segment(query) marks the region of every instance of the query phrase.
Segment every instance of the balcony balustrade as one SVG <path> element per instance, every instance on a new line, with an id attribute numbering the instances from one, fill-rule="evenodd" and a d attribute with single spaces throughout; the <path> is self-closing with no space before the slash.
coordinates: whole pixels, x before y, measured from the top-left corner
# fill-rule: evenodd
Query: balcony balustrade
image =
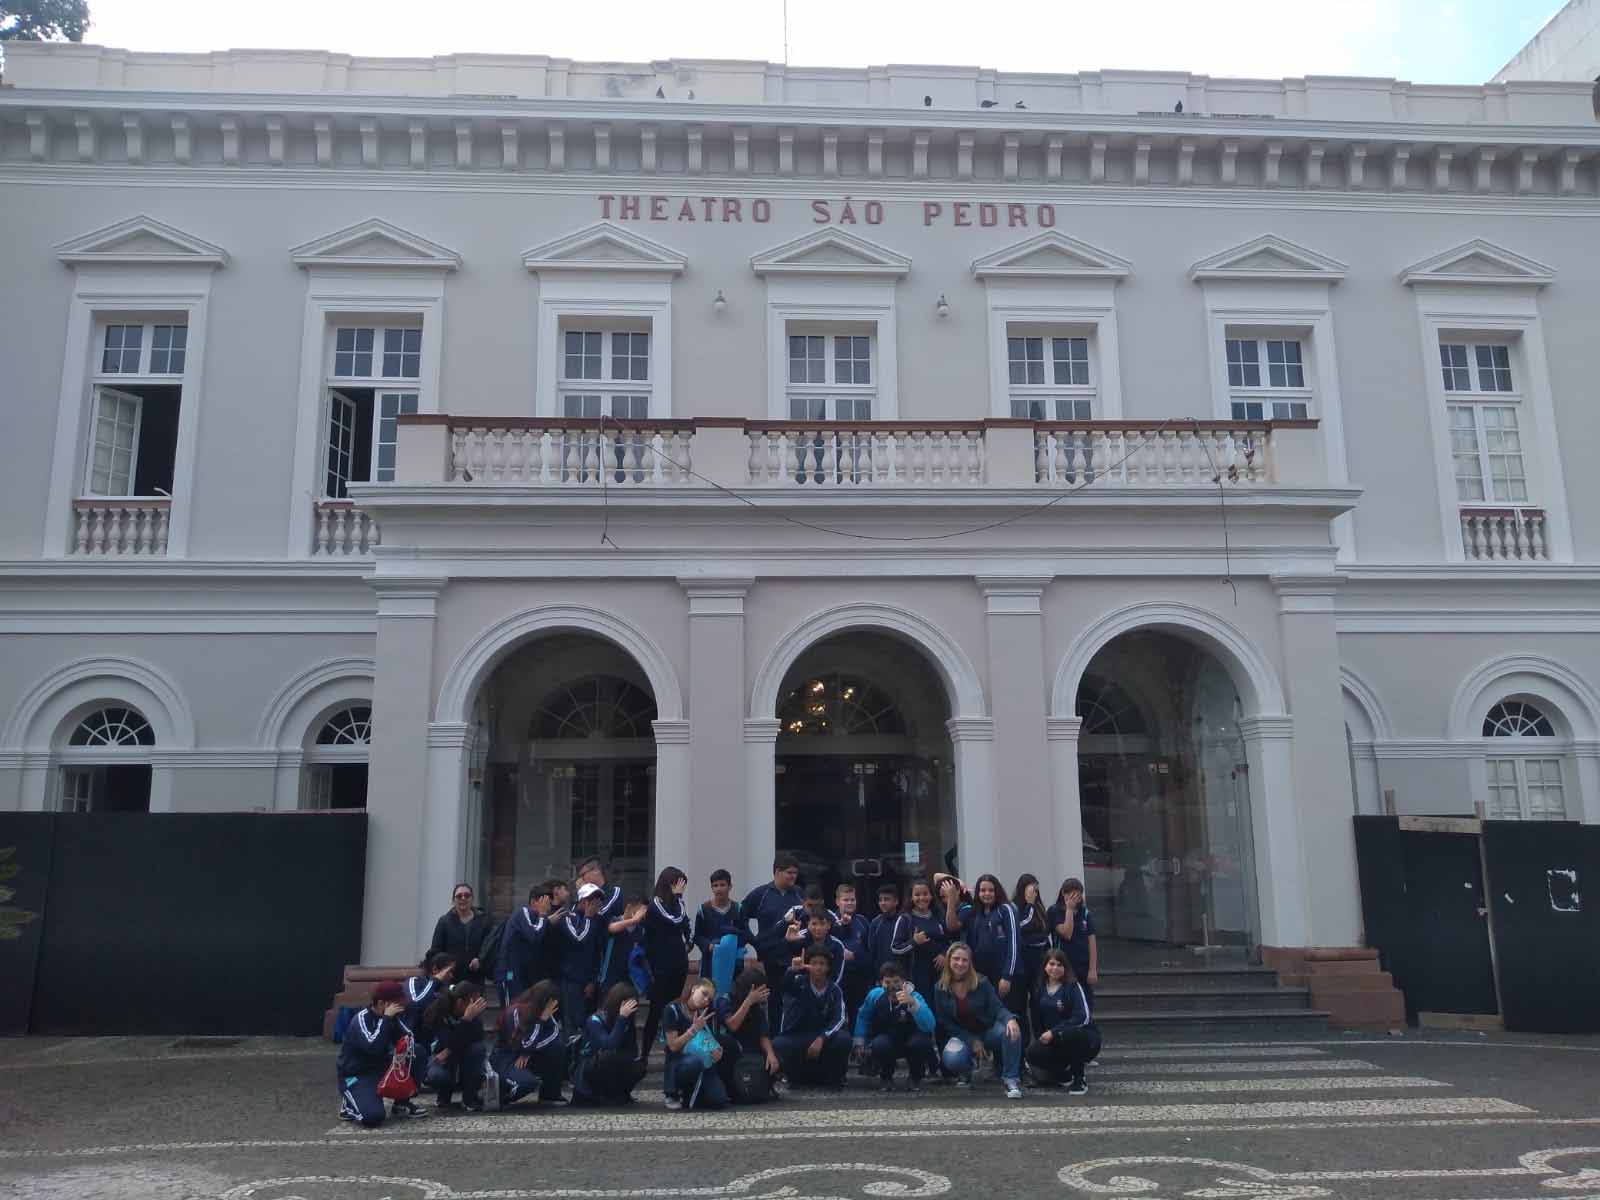
<path id="1" fill-rule="evenodd" d="M 1465 558 L 1470 561 L 1548 561 L 1550 557 L 1546 533 L 1545 513 L 1541 509 L 1528 508 L 1486 509 L 1474 508 L 1459 511 Z"/>
<path id="2" fill-rule="evenodd" d="M 711 418 L 630 422 L 515 418 L 470 418 L 425 414 L 402 417 L 396 482 L 411 484 L 517 485 L 554 488 L 647 488 L 701 486 L 806 491 L 869 489 L 1073 488 L 1161 489 L 1297 487 L 1314 489 L 1328 484 L 1318 422 L 1157 421 L 802 422 Z"/>
<path id="3" fill-rule="evenodd" d="M 122 499 L 82 498 L 73 503 L 74 528 L 71 551 L 74 555 L 94 557 L 161 557 L 167 554 L 170 509 L 170 500 L 164 498 Z"/>
<path id="4" fill-rule="evenodd" d="M 312 557 L 341 558 L 367 556 L 380 542 L 380 529 L 376 518 L 349 501 L 326 499 L 315 503 Z"/>

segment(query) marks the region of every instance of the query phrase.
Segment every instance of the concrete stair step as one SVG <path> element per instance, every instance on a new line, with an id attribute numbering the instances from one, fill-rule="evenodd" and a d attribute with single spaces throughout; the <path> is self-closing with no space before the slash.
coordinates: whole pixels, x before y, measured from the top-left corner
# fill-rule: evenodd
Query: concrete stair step
<path id="1" fill-rule="evenodd" d="M 1156 1010 L 1105 1013 L 1097 1011 L 1095 1017 L 1110 1044 L 1121 1045 L 1141 1041 L 1230 1041 L 1247 1036 L 1252 1040 L 1319 1038 L 1327 1036 L 1329 1013 L 1308 1008 L 1292 1009 L 1236 1009 L 1162 1011 Z"/>
<path id="2" fill-rule="evenodd" d="M 1101 970 L 1096 991 L 1110 989 L 1165 992 L 1238 990 L 1249 991 L 1277 986 L 1279 979 L 1277 973 L 1265 967 L 1197 967 L 1193 968 L 1154 968 Z"/>
<path id="3" fill-rule="evenodd" d="M 1099 987 L 1095 993 L 1095 1016 L 1098 1021 L 1106 1016 L 1148 1012 L 1289 1011 L 1310 1008 L 1310 995 L 1305 989 L 1285 989 L 1274 987 L 1170 990 L 1128 989 Z"/>

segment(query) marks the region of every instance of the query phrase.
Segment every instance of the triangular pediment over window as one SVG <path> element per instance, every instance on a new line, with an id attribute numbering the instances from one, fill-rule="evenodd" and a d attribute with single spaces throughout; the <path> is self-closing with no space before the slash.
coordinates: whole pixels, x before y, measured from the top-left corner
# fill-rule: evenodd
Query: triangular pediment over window
<path id="1" fill-rule="evenodd" d="M 974 260 L 972 270 L 976 278 L 1007 277 L 1070 279 L 1075 278 L 1121 279 L 1131 272 L 1131 264 L 1120 257 L 1056 231 L 1049 231 Z"/>
<path id="2" fill-rule="evenodd" d="M 1433 283 L 1479 285 L 1544 286 L 1554 279 L 1554 268 L 1481 239 L 1475 239 L 1402 269 L 1399 277 L 1402 284 Z"/>
<path id="3" fill-rule="evenodd" d="M 780 245 L 754 256 L 750 261 L 755 274 L 844 275 L 867 277 L 896 277 L 906 275 L 910 269 L 910 258 L 871 241 L 838 230 L 824 229 Z"/>
<path id="4" fill-rule="evenodd" d="M 221 266 L 227 264 L 228 254 L 220 247 L 147 216 L 140 215 L 62 243 L 56 248 L 58 259 L 69 264 L 90 264 L 158 265 L 169 264 Z"/>
<path id="5" fill-rule="evenodd" d="M 349 227 L 333 232 L 293 248 L 290 252 L 295 265 L 307 267 L 396 267 L 418 269 L 456 270 L 461 264 L 460 254 L 417 234 L 377 218 L 372 218 Z"/>
<path id="6" fill-rule="evenodd" d="M 1343 279 L 1347 269 L 1346 264 L 1276 235 L 1268 234 L 1201 260 L 1191 267 L 1191 280 L 1226 279 L 1257 281 L 1293 281 L 1334 283 Z"/>
<path id="7" fill-rule="evenodd" d="M 686 268 L 687 260 L 683 254 L 610 222 L 602 221 L 529 249 L 522 254 L 525 267 L 532 272 L 574 271 L 638 272 L 679 274 Z"/>

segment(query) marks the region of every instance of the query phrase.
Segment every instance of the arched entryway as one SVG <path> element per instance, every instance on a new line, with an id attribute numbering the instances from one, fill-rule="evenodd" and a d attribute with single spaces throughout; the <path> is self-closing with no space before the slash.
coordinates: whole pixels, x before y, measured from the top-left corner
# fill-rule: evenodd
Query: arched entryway
<path id="1" fill-rule="evenodd" d="M 951 708 L 938 672 L 918 650 L 900 638 L 873 631 L 853 630 L 823 638 L 803 651 L 785 673 L 778 695 L 774 774 L 775 840 L 778 851 L 794 854 L 800 860 L 803 883 L 820 885 L 830 898 L 838 882 L 854 882 L 864 912 L 873 912 L 871 893 L 883 882 L 899 882 L 944 866 L 945 857 L 956 850 L 957 828 L 953 749 L 947 725 Z"/>
<path id="2" fill-rule="evenodd" d="M 1234 680 L 1222 662 L 1200 643 L 1165 630 L 1139 629 L 1116 636 L 1093 655 L 1077 686 L 1078 776 L 1087 896 L 1101 936 L 1175 946 L 1249 949 L 1261 943 L 1244 704 Z"/>
<path id="3" fill-rule="evenodd" d="M 561 631 L 526 642 L 503 658 L 484 682 L 476 704 L 476 731 L 469 760 L 469 784 L 476 789 L 476 803 L 469 802 L 468 847 L 481 895 L 493 913 L 509 912 L 533 884 L 552 877 L 570 879 L 574 864 L 592 855 L 602 859 L 609 878 L 633 894 L 646 891 L 654 877 L 656 754 L 653 728 L 658 707 L 646 673 L 626 651 L 599 636 Z"/>

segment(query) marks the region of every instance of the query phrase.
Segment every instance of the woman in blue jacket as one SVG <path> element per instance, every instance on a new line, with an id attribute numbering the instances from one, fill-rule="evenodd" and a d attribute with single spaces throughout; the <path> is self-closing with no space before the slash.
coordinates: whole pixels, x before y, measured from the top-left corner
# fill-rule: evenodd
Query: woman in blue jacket
<path id="1" fill-rule="evenodd" d="M 640 1058 L 647 1067 L 664 1013 L 669 1005 L 676 1003 L 683 994 L 688 972 L 688 950 L 691 938 L 691 920 L 682 898 L 688 878 L 682 870 L 669 865 L 660 872 L 651 898 L 644 912 L 643 948 L 651 973 L 648 995 L 649 1009 L 644 1028 Z"/>
<path id="2" fill-rule="evenodd" d="M 396 1044 L 400 1038 L 410 1035 L 400 1019 L 405 1009 L 403 986 L 396 981 L 383 981 L 373 988 L 369 1006 L 356 1013 L 346 1030 L 337 1059 L 337 1073 L 341 1099 L 340 1118 L 357 1122 L 367 1128 L 381 1126 L 386 1116 L 383 1098 L 378 1093 L 378 1085 L 391 1063 Z"/>
<path id="3" fill-rule="evenodd" d="M 992 1055 L 1000 1064 L 1000 1075 L 1010 1099 L 1021 1099 L 1020 1071 L 1023 1048 L 1021 1024 L 1002 1004 L 993 986 L 974 968 L 972 951 L 965 943 L 955 942 L 946 953 L 944 970 L 933 994 L 934 1009 L 943 1069 L 956 1076 L 958 1086 L 971 1086 L 976 1064 Z"/>
<path id="4" fill-rule="evenodd" d="M 984 873 L 977 880 L 970 903 L 960 904 L 959 881 L 948 881 L 952 884 L 944 890 L 947 928 L 952 937 L 965 941 L 970 949 L 975 970 L 989 981 L 1002 1001 L 1006 1001 L 1015 986 L 1022 969 L 1016 910 L 1008 901 L 1004 887 L 996 876 Z"/>
<path id="5" fill-rule="evenodd" d="M 560 996 L 558 986 L 552 981 L 545 980 L 525 991 L 510 1004 L 500 1018 L 496 1047 L 489 1057 L 499 1078 L 499 1101 L 502 1108 L 538 1091 L 541 1101 L 562 1102 L 562 1086 L 566 1072 L 564 1042 L 561 1023 L 558 1019 Z"/>
<path id="6" fill-rule="evenodd" d="M 1006 998 L 1007 1006 L 1025 1022 L 1031 1019 L 1032 999 L 1041 978 L 1041 969 L 1045 953 L 1051 946 L 1051 933 L 1037 878 L 1028 872 L 1020 875 L 1012 894 L 1017 923 L 1020 969 L 1013 988 Z"/>
<path id="7" fill-rule="evenodd" d="M 480 987 L 470 982 L 452 985 L 429 1006 L 425 1019 L 433 1038 L 425 1048 L 420 1084 L 435 1093 L 437 1107 L 443 1111 L 452 1107 L 452 1096 L 459 1088 L 465 1108 L 474 1111 L 483 1109 L 482 1088 L 488 1054 L 481 1017 L 487 1006 Z"/>
<path id="8" fill-rule="evenodd" d="M 638 992 L 630 983 L 618 983 L 608 991 L 601 1006 L 584 1024 L 574 1076 L 574 1100 L 580 1103 L 595 1105 L 633 1103 L 632 1091 L 645 1074 L 644 1064 L 638 1060 L 634 1017 L 638 1007 Z"/>
<path id="9" fill-rule="evenodd" d="M 1065 1087 L 1074 1095 L 1088 1094 L 1084 1067 L 1101 1052 L 1101 1036 L 1093 1021 L 1089 1002 L 1083 987 L 1076 982 L 1065 954 L 1053 948 L 1045 956 L 1042 967 L 1043 977 L 1034 995 L 1034 1026 L 1037 1035 L 1027 1048 L 1026 1057 L 1033 1079 L 1048 1086 Z"/>

